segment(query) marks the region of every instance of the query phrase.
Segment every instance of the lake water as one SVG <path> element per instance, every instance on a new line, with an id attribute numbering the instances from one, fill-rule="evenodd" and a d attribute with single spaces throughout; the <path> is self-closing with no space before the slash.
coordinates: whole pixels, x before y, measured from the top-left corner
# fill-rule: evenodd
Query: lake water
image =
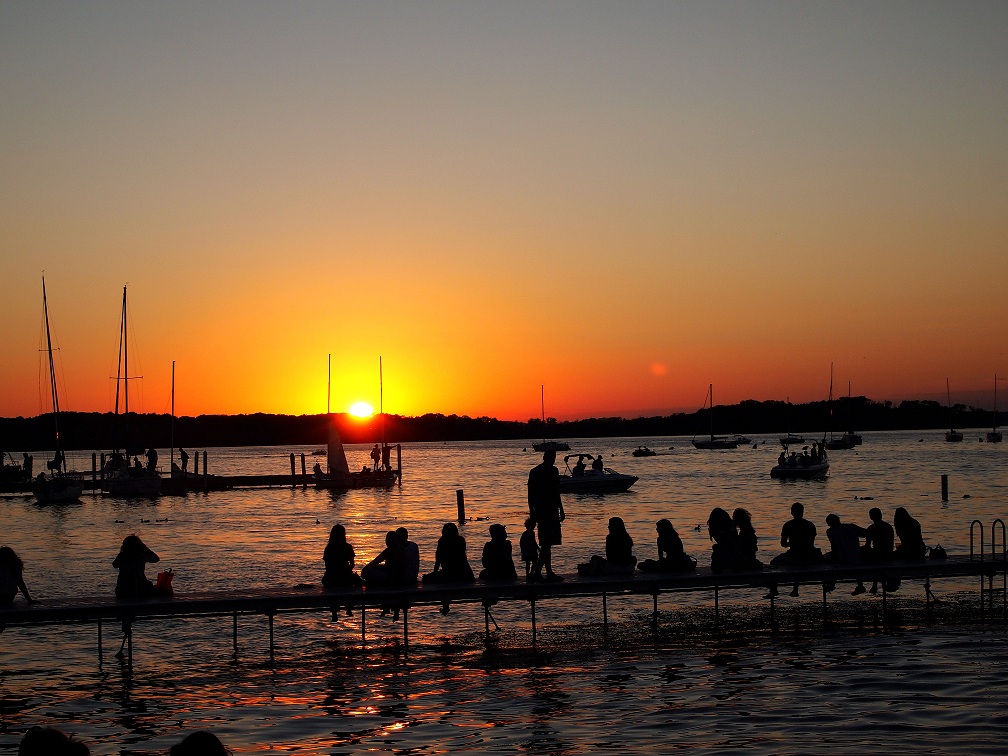
<path id="1" fill-rule="evenodd" d="M 850 598 L 842 585 L 830 600 L 840 624 L 824 629 L 819 618 L 821 594 L 811 587 L 776 604 L 781 631 L 770 633 L 767 604 L 756 592 L 722 593 L 723 633 L 714 632 L 711 595 L 663 595 L 658 643 L 649 634 L 650 597 L 609 597 L 610 636 L 603 640 L 600 602 L 591 599 L 538 603 L 539 652 L 531 653 L 528 605 L 502 603 L 493 610 L 501 629 L 487 649 L 480 607 L 456 606 L 447 617 L 426 606 L 410 612 L 410 652 L 403 649 L 401 624 L 369 614 L 367 643 L 359 641 L 359 616 L 278 615 L 275 662 L 268 661 L 268 625 L 263 617 L 241 617 L 237 655 L 232 649 L 229 617 L 140 622 L 135 629 L 133 674 L 114 659 L 116 628 L 105 627 L 105 663 L 98 665 L 95 626 L 7 630 L 0 635 L 0 752 L 14 752 L 27 727 L 50 723 L 76 735 L 100 755 L 162 753 L 191 729 L 213 729 L 237 754 L 271 750 L 298 754 L 489 752 L 578 754 L 601 751 L 794 753 L 905 750 L 964 754 L 1004 752 L 1008 630 L 961 609 L 976 602 L 977 585 L 969 581 L 934 586 L 947 607 L 925 621 L 921 586 L 908 582 L 891 600 L 896 626 L 880 624 L 881 595 Z M 3 542 L 14 547 L 26 564 L 26 581 L 36 599 L 112 593 L 116 575 L 111 565 L 123 536 L 136 532 L 175 572 L 175 592 L 227 589 L 228 585 L 289 588 L 321 580 L 321 555 L 332 523 L 344 523 L 362 565 L 380 550 L 385 531 L 404 524 L 421 547 L 422 571 L 430 571 L 440 526 L 456 517 L 456 490 L 464 489 L 470 560 L 477 564 L 489 523 L 502 522 L 516 545 L 526 513 L 525 479 L 540 457 L 518 442 L 410 444 L 403 448 L 404 484 L 390 491 L 327 492 L 298 488 L 244 490 L 137 501 L 87 495 L 77 504 L 41 508 L 26 497 L 3 497 Z M 623 516 L 640 559 L 654 555 L 654 522 L 666 516 L 676 525 L 689 552 L 708 565 L 710 544 L 703 524 L 712 506 L 751 510 L 764 562 L 779 551 L 778 537 L 792 502 L 802 501 L 825 549 L 825 515 L 866 524 L 868 508 L 879 505 L 890 522 L 894 508 L 902 505 L 921 521 L 926 541 L 958 554 L 970 552 L 970 522 L 980 520 L 989 546 L 991 522 L 1008 516 L 1008 447 L 977 442 L 975 431 L 963 444 L 946 444 L 940 431 L 866 434 L 863 447 L 830 453 L 831 471 L 826 481 L 773 481 L 768 474 L 780 449 L 774 438 L 732 451 L 696 451 L 685 438 L 571 440 L 573 450 L 604 454 L 607 466 L 641 477 L 631 492 L 603 496 L 565 496 L 564 544 L 555 550 L 554 566 L 567 573 L 602 548 L 608 517 Z M 284 473 L 291 452 L 311 454 L 311 447 L 209 449 L 211 473 Z M 351 470 L 367 462 L 368 446 L 348 446 Z M 635 459 L 629 452 L 644 443 L 659 456 Z M 90 470 L 90 455 L 70 455 L 71 465 Z M 949 475 L 949 502 L 940 498 L 942 474 Z"/>

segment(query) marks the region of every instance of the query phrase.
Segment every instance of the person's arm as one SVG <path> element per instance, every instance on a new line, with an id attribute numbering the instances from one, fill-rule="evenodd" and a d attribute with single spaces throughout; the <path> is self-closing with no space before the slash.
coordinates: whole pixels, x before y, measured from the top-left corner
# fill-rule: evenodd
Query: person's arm
<path id="1" fill-rule="evenodd" d="M 788 535 L 788 529 L 786 526 L 782 527 L 781 536 L 781 546 L 788 549 L 790 541 Z"/>
<path id="2" fill-rule="evenodd" d="M 24 581 L 23 576 L 19 576 L 17 583 L 18 587 L 21 591 L 27 601 L 31 603 L 33 600 L 27 587 Z"/>

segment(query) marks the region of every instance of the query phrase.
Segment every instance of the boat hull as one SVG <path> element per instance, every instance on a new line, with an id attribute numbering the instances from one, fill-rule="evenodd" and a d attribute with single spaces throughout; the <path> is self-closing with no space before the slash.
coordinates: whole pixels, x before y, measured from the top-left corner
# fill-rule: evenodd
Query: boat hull
<path id="1" fill-rule="evenodd" d="M 145 469 L 136 474 L 131 471 L 121 470 L 113 474 L 105 480 L 102 487 L 104 491 L 111 495 L 128 498 L 133 497 L 151 498 L 160 496 L 161 490 L 161 477 L 156 472 L 150 473 Z"/>
<path id="2" fill-rule="evenodd" d="M 777 465 L 772 468 L 770 472 L 771 478 L 780 479 L 811 479 L 823 477 L 827 475 L 829 467 L 829 462 L 822 462 L 818 463 L 805 465 Z"/>
<path id="3" fill-rule="evenodd" d="M 630 489 L 638 480 L 637 476 L 628 475 L 607 471 L 603 473 L 588 471 L 584 474 L 576 476 L 561 475 L 559 479 L 561 493 L 590 493 L 595 494 L 624 492 Z"/>
<path id="4" fill-rule="evenodd" d="M 570 446 L 566 442 L 554 441 L 545 441 L 533 445 L 532 447 L 534 451 L 538 452 L 555 451 L 553 452 L 564 451 L 570 451 Z"/>
<path id="5" fill-rule="evenodd" d="M 991 432 L 987 432 L 986 437 L 986 441 L 992 443 L 1000 443 L 1003 439 L 1001 431 L 993 431 Z"/>
<path id="6" fill-rule="evenodd" d="M 79 499 L 83 492 L 83 480 L 72 475 L 62 476 L 63 475 L 34 480 L 32 491 L 38 504 L 47 504 L 74 501 Z"/>
<path id="7" fill-rule="evenodd" d="M 724 438 L 714 438 L 701 440 L 694 439 L 692 443 L 695 448 L 705 450 L 713 450 L 736 449 L 739 445 L 737 440 Z"/>
<path id="8" fill-rule="evenodd" d="M 370 472 L 361 472 L 338 475 L 316 476 L 314 480 L 316 488 L 330 490 L 343 490 L 373 488 L 389 489 L 398 481 L 398 474 L 394 471 L 384 471 Z"/>

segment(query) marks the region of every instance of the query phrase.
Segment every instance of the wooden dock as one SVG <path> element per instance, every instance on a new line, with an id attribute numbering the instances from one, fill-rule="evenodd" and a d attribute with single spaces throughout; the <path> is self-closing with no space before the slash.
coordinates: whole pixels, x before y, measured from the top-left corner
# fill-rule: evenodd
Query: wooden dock
<path id="1" fill-rule="evenodd" d="M 1005 620 L 1008 609 L 1008 564 L 1003 553 L 994 558 L 964 557 L 841 567 L 822 565 L 804 568 L 714 574 L 706 567 L 691 573 L 662 575 L 638 573 L 620 577 L 594 577 L 566 576 L 562 582 L 509 581 L 409 587 L 368 587 L 358 590 L 329 590 L 314 586 L 282 590 L 262 589 L 177 595 L 170 598 L 121 601 L 109 596 L 38 601 L 0 610 L 0 627 L 87 624 L 98 624 L 98 653 L 101 660 L 103 623 L 113 622 L 122 626 L 128 646 L 128 661 L 132 664 L 132 626 L 139 619 L 169 620 L 177 617 L 232 616 L 232 641 L 237 652 L 239 616 L 260 615 L 268 617 L 271 660 L 274 652 L 273 633 L 275 615 L 286 613 L 336 612 L 338 608 L 352 606 L 359 611 L 361 639 L 365 641 L 367 609 L 398 607 L 401 612 L 404 647 L 409 648 L 409 608 L 440 605 L 445 602 L 483 604 L 486 638 L 490 638 L 490 607 L 501 601 L 523 601 L 530 605 L 533 650 L 537 641 L 536 604 L 541 601 L 600 598 L 604 635 L 608 628 L 608 599 L 624 595 L 651 595 L 653 602 L 653 629 L 657 636 L 659 597 L 680 592 L 707 592 L 713 595 L 716 625 L 720 623 L 720 598 L 723 591 L 755 589 L 768 594 L 771 624 L 775 622 L 775 597 L 771 588 L 795 584 L 821 587 L 824 621 L 831 584 L 859 580 L 880 582 L 884 624 L 888 594 L 886 586 L 895 580 L 923 582 L 928 609 L 933 601 L 932 581 L 953 578 L 977 578 L 980 586 L 978 607 L 982 615 L 995 616 L 995 595 L 1000 594 L 1000 615 Z"/>

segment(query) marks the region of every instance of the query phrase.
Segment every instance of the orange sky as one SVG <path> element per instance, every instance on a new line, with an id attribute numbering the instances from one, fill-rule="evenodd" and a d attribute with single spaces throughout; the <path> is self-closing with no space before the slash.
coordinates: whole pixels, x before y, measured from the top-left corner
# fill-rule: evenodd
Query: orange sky
<path id="1" fill-rule="evenodd" d="M 7 3 L 0 6 L 0 311 L 3 317 L 0 416 L 33 415 L 49 408 L 39 387 L 41 273 L 45 271 L 65 409 L 112 410 L 122 286 L 128 284 L 133 335 L 131 409 L 156 413 L 169 409 L 171 362 L 176 360 L 177 413 L 325 412 L 327 355 L 332 353 L 334 411 L 363 399 L 378 407 L 378 359 L 384 360 L 385 411 L 409 415 L 443 412 L 523 420 L 538 416 L 541 384 L 553 417 L 658 414 L 699 408 L 711 382 L 716 400 L 825 398 L 834 362 L 837 390 L 884 399 L 943 398 L 948 376 L 954 401 L 989 404 L 994 373 L 1008 377 L 1002 291 L 1008 278 L 1008 56 L 1008 7 L 999 3 L 757 4 L 377 3 L 293 6 L 218 3 L 208 8 Z"/>

